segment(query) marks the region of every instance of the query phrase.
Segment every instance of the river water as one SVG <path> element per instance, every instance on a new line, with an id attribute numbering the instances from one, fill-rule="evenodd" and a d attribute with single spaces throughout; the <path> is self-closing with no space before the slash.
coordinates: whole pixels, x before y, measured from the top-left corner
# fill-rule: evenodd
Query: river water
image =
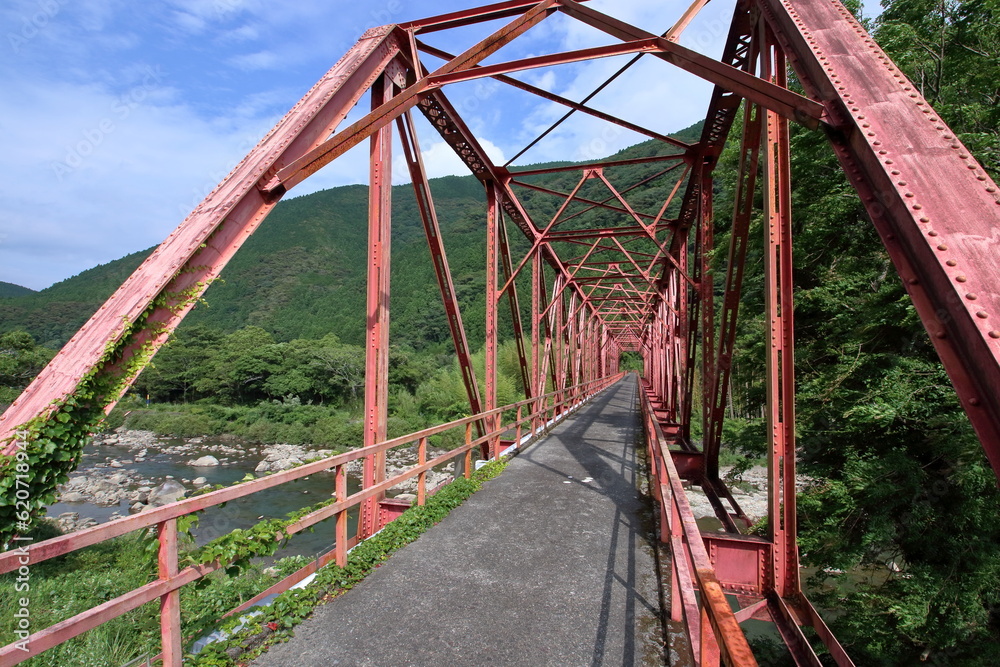
<path id="1" fill-rule="evenodd" d="M 245 529 L 264 519 L 283 518 L 288 514 L 330 498 L 334 490 L 334 477 L 332 473 L 320 473 L 226 503 L 225 507 L 211 507 L 201 513 L 199 523 L 192 531 L 199 545 L 237 529 Z M 136 472 L 155 487 L 171 476 L 177 481 L 205 477 L 209 485 L 232 485 L 251 473 L 262 458 L 256 445 L 251 446 L 237 441 L 205 438 L 204 442 L 191 452 L 180 455 L 165 454 L 150 447 L 145 461 L 126 464 L 122 469 Z M 331 518 L 316 525 L 312 532 L 304 531 L 293 536 L 275 556 L 303 555 L 312 557 L 329 549 L 334 541 L 334 524 Z M 119 505 L 106 507 L 87 502 L 57 502 L 48 507 L 48 516 L 54 518 L 65 512 L 77 512 L 81 518 L 90 517 L 103 524 L 115 513 L 127 517 L 132 501 L 124 498 Z M 135 455 L 128 447 L 92 444 L 85 449 L 80 471 L 104 464 L 108 459 L 131 460 Z M 213 444 L 231 447 L 247 447 L 247 456 L 223 465 L 207 467 L 192 467 L 185 462 L 207 454 L 219 455 L 213 451 Z M 159 443 L 163 448 L 184 444 L 184 440 L 163 438 Z M 348 535 L 356 531 L 357 511 L 349 513 Z M 360 481 L 348 475 L 348 493 L 360 490 Z M 181 482 L 189 489 L 197 488 L 189 482 Z"/>

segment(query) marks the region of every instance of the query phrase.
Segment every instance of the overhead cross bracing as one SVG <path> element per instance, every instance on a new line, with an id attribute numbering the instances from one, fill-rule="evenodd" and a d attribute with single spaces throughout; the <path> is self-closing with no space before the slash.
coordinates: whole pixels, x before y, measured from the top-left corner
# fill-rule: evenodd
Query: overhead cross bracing
<path id="1" fill-rule="evenodd" d="M 367 490 L 359 538 L 378 531 L 386 436 L 391 262 L 391 188 L 394 142 L 398 141 L 415 193 L 471 410 L 483 457 L 496 456 L 499 440 L 496 375 L 498 332 L 502 323 L 513 331 L 527 401 L 616 375 L 622 351 L 638 351 L 643 358 L 647 428 L 663 514 L 661 537 L 673 551 L 671 612 L 684 621 L 699 664 L 754 664 L 738 623 L 751 617 L 772 620 L 798 664 L 816 664 L 815 650 L 800 628 L 808 624 L 839 665 L 853 664 L 800 590 L 796 539 L 794 345 L 789 122 L 825 133 L 873 221 L 995 470 L 1000 472 L 1000 279 L 993 227 L 1000 216 L 996 186 L 926 101 L 837 0 L 738 0 L 720 60 L 681 45 L 680 36 L 706 3 L 696 0 L 664 31 L 631 25 L 575 0 L 511 1 L 368 31 L 87 322 L 0 420 L 7 455 L 24 442 L 55 438 L 47 428 L 62 417 L 90 428 L 118 399 L 252 232 L 288 191 L 354 147 L 368 142 L 370 165 L 365 430 Z M 768 443 L 771 506 L 766 540 L 743 536 L 749 520 L 719 477 L 718 459 L 751 220 L 763 214 L 767 335 Z M 486 189 L 486 374 L 479 387 L 419 142 L 429 127 L 452 149 Z M 601 95 L 622 81 L 630 67 L 677 67 L 714 85 L 700 139 L 688 142 L 667 136 L 664 129 L 602 112 Z M 536 96 L 563 110 L 555 123 L 528 140 L 512 161 L 498 165 L 447 94 L 486 78 L 517 94 Z M 637 159 L 587 159 L 581 163 L 518 167 L 558 135 L 560 127 L 584 117 L 652 141 L 648 155 Z M 625 59 L 619 70 L 576 101 L 523 80 L 519 73 L 604 58 Z M 603 34 L 601 44 L 542 55 L 509 54 L 506 48 L 548 21 L 573 21 Z M 713 170 L 727 140 L 739 142 L 740 163 L 728 249 L 714 247 Z M 723 540 L 693 533 L 680 477 L 702 485 L 729 533 Z M 78 450 L 70 451 L 33 492 L 43 498 L 67 471 Z M 173 665 L 180 641 L 173 616 L 164 614 L 164 656 Z M 176 563 L 162 572 L 165 609 L 176 607 Z M 728 252 L 725 277 L 713 275 L 713 256 Z M 690 436 L 696 419 L 704 434 L 700 449 Z M 733 613 L 724 595 L 739 595 L 740 610 Z M 789 67 L 803 92 L 788 89 Z M 347 125 L 348 116 L 359 103 L 366 107 Z M 728 136 L 740 114 L 740 137 Z"/>

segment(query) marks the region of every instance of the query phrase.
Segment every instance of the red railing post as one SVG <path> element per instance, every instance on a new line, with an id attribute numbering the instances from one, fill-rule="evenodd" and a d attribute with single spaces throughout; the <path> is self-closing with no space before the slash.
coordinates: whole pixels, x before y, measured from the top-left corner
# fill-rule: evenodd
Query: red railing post
<path id="1" fill-rule="evenodd" d="M 163 667 L 181 667 L 183 658 L 180 609 L 180 590 L 173 590 L 160 597 L 160 618 Z M 158 524 L 158 579 L 167 581 L 178 574 L 178 544 L 177 519 L 173 518 Z"/>
<path id="2" fill-rule="evenodd" d="M 471 423 L 467 423 L 465 431 L 465 443 L 467 447 L 464 458 L 464 476 L 467 480 L 471 477 L 472 455 L 471 444 L 472 440 L 471 435 Z"/>
<path id="3" fill-rule="evenodd" d="M 521 439 L 522 435 L 522 405 L 518 405 L 516 420 L 515 446 L 520 446 Z"/>
<path id="4" fill-rule="evenodd" d="M 336 564 L 340 567 L 345 567 L 347 562 L 347 531 L 348 511 L 346 507 L 336 514 L 335 523 L 335 542 Z M 335 488 L 336 500 L 339 504 L 347 499 L 348 495 L 345 465 L 338 465 L 335 469 Z"/>
<path id="5" fill-rule="evenodd" d="M 418 480 L 417 504 L 420 506 L 424 505 L 426 500 L 426 471 L 419 473 Z M 420 437 L 418 444 L 418 465 L 421 466 L 426 463 L 427 441 L 427 437 Z"/>

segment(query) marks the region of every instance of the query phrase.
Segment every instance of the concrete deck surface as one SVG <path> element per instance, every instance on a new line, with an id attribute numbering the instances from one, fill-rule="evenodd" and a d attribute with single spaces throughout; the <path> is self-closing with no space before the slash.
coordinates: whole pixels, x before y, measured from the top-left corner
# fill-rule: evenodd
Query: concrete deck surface
<path id="1" fill-rule="evenodd" d="M 630 375 L 554 428 L 549 436 L 515 457 L 501 476 L 491 481 L 436 526 L 397 553 L 350 592 L 315 610 L 313 616 L 297 627 L 291 641 L 273 647 L 253 663 L 259 667 L 377 666 L 430 665 L 446 667 L 499 665 L 556 666 L 664 665 L 663 628 L 651 513 L 642 493 L 635 447 L 641 436 L 635 375 Z"/>

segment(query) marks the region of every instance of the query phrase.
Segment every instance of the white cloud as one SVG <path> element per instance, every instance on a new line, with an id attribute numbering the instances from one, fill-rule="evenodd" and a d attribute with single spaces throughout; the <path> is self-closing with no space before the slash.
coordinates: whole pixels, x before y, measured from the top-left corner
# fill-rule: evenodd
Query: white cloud
<path id="1" fill-rule="evenodd" d="M 200 34 L 204 32 L 207 27 L 207 22 L 202 18 L 194 14 L 183 11 L 177 11 L 173 16 L 175 24 L 183 31 L 193 34 Z"/>
<path id="2" fill-rule="evenodd" d="M 288 4 L 279 12 L 259 0 L 170 0 L 165 3 L 133 3 L 122 0 L 56 0 L 59 10 L 31 24 L 39 0 L 7 0 L 0 9 L 0 35 L 15 34 L 23 41 L 0 44 L 6 54 L 0 57 L 0 131 L 5 137 L 0 173 L 0 279 L 37 288 L 161 241 L 296 100 L 369 27 L 470 6 L 469 0 L 441 0 L 437 5 L 393 0 L 370 5 L 308 0 Z M 494 161 L 501 164 L 537 132 L 566 111 L 489 80 L 448 87 L 449 96 Z M 690 100 L 670 67 L 645 56 L 639 69 L 592 103 L 597 107 L 663 131 L 678 129 L 703 116 L 708 98 Z M 610 132 L 603 123 L 579 114 L 521 162 L 603 156 L 641 139 L 628 132 Z M 563 15 L 555 15 L 503 50 L 502 60 L 616 41 Z M 526 74 L 534 84 L 578 100 L 616 66 L 605 60 Z M 594 0 L 589 5 L 657 32 L 665 29 L 684 9 L 687 3 L 651 3 L 646 0 Z M 362 143 L 294 190 L 293 195 L 368 179 L 367 141 Z M 713 0 L 684 35 L 692 47 L 712 48 L 723 40 L 734 0 Z M 468 173 L 463 163 L 416 114 L 429 176 Z M 395 182 L 409 180 L 398 155 L 393 165 Z M 363 116 L 369 105 L 364 98 L 343 126 Z M 148 64 L 162 66 L 163 76 L 148 83 Z M 255 73 L 282 67 L 281 81 Z"/>
<path id="3" fill-rule="evenodd" d="M 251 71 L 275 69 L 278 66 L 279 60 L 276 54 L 270 51 L 261 51 L 255 53 L 238 55 L 233 57 L 228 60 L 229 63 L 239 68 L 247 71 Z"/>
<path id="4" fill-rule="evenodd" d="M 421 156 L 428 179 L 452 175 L 468 175 L 471 171 L 446 142 L 440 140 L 430 143 L 428 148 L 421 150 Z M 397 184 L 411 182 L 405 160 L 401 154 L 394 158 L 393 167 L 393 182 Z M 483 149 L 494 164 L 503 164 L 506 160 L 502 149 L 487 139 L 479 139 Z"/>
<path id="5" fill-rule="evenodd" d="M 95 265 L 160 242 L 226 173 L 246 148 L 237 129 L 224 134 L 196 116 L 188 106 L 155 103 L 155 90 L 137 91 L 126 99 L 99 86 L 40 81 L 16 87 L 0 100 L 0 127 L 7 137 L 5 158 L 0 164 L 0 190 L 3 202 L 0 212 L 0 279 L 39 288 Z"/>
<path id="6" fill-rule="evenodd" d="M 224 32 L 220 37 L 220 42 L 233 43 L 257 40 L 259 36 L 259 31 L 257 27 L 249 24 L 245 24 L 235 29 Z"/>

